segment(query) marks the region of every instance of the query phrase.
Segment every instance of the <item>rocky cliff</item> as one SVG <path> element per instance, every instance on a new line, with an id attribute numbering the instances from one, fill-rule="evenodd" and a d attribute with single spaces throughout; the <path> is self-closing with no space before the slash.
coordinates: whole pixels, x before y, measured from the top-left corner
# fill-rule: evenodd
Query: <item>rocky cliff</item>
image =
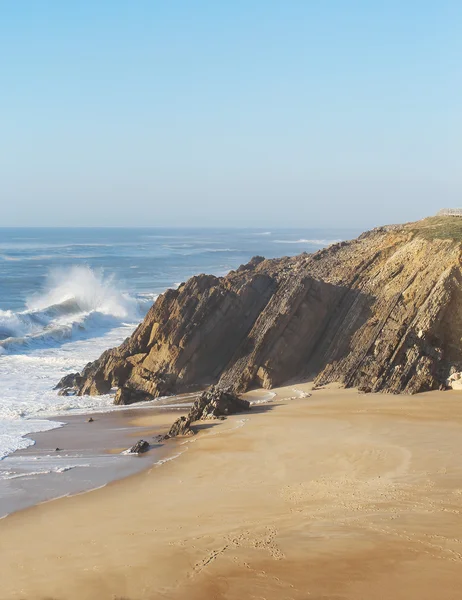
<path id="1" fill-rule="evenodd" d="M 316 385 L 335 381 L 373 391 L 414 393 L 441 387 L 451 372 L 462 369 L 462 305 L 461 270 L 462 220 L 449 217 L 437 217 L 406 225 L 377 228 L 352 241 L 340 243 L 310 255 L 268 260 L 258 257 L 222 278 L 200 275 L 159 297 L 133 335 L 117 348 L 107 351 L 96 361 L 87 365 L 82 373 L 69 376 L 59 383 L 61 388 L 73 387 L 78 394 L 102 394 L 117 386 L 116 403 L 128 403 L 162 395 L 200 389 L 213 383 L 240 393 L 254 386 L 274 387 L 295 378 L 315 377 Z"/>

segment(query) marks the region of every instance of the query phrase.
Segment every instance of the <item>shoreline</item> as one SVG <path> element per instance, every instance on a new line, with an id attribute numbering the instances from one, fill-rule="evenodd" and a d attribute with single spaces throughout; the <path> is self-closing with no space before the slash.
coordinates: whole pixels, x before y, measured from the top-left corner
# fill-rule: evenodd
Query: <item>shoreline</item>
<path id="1" fill-rule="evenodd" d="M 154 443 L 148 452 L 138 455 L 124 455 L 125 445 L 116 448 L 106 447 L 104 452 L 108 457 L 125 456 L 131 461 L 142 462 L 137 469 L 126 474 L 112 477 L 105 483 L 94 488 L 85 489 L 36 502 L 0 516 L 0 520 L 20 516 L 47 504 L 86 495 L 111 486 L 115 486 L 149 474 L 155 469 L 183 455 L 191 445 L 200 440 L 205 435 L 214 436 L 240 429 L 250 416 L 269 410 L 278 405 L 272 401 L 281 402 L 311 397 L 294 388 L 295 395 L 278 398 L 277 392 L 261 389 L 256 389 L 241 395 L 251 402 L 253 411 L 228 416 L 225 421 L 217 420 L 198 422 L 194 424 L 195 436 L 181 436 L 167 440 L 158 444 Z M 109 410 L 99 413 L 90 412 L 68 417 L 66 422 L 58 417 L 50 417 L 49 420 L 62 422 L 62 426 L 42 432 L 27 435 L 34 441 L 33 445 L 16 451 L 4 459 L 31 454 L 33 449 L 40 451 L 48 439 L 58 432 L 65 432 L 67 427 L 75 420 L 83 427 L 87 425 L 93 427 L 98 420 L 88 424 L 87 417 L 101 417 L 104 423 L 105 418 L 118 414 L 122 420 L 129 418 L 125 423 L 126 441 L 130 439 L 133 445 L 139 438 L 140 431 L 147 433 L 146 438 L 155 438 L 166 433 L 177 417 L 187 413 L 186 406 L 179 408 L 173 408 L 169 405 L 152 406 L 155 401 L 120 407 L 114 411 Z M 178 407 L 178 403 L 172 399 L 180 396 L 165 397 Z M 195 397 L 201 392 L 182 395 Z M 50 452 L 53 445 L 47 444 Z M 217 431 L 206 432 L 217 427 Z M 311 382 L 307 385 L 311 389 Z"/>
<path id="2" fill-rule="evenodd" d="M 49 417 L 50 421 L 59 422 L 61 426 L 45 431 L 25 435 L 34 442 L 27 447 L 16 451 L 0 461 L 0 519 L 38 504 L 63 497 L 84 493 L 103 486 L 115 480 L 128 477 L 147 468 L 159 460 L 163 460 L 168 452 L 166 446 L 155 443 L 155 437 L 166 432 L 171 421 L 186 412 L 189 402 L 184 402 L 184 397 L 163 398 L 160 404 L 151 403 L 147 406 L 126 407 L 100 412 L 93 411 L 85 413 Z M 150 451 L 138 456 L 122 454 L 140 439 L 146 439 L 151 445 Z M 149 415 L 149 424 L 143 425 L 139 421 L 145 415 Z M 87 422 L 91 416 L 94 422 Z"/>
<path id="3" fill-rule="evenodd" d="M 81 412 L 77 414 L 48 417 L 47 420 L 60 423 L 59 427 L 24 435 L 34 442 L 26 448 L 17 450 L 0 461 L 0 490 L 0 519 L 44 503 L 93 491 L 117 481 L 125 479 L 170 460 L 176 451 L 174 447 L 186 442 L 175 440 L 159 443 L 154 440 L 159 435 L 164 435 L 177 417 L 185 414 L 198 394 L 194 392 L 121 407 L 113 407 L 101 411 Z M 276 394 L 267 391 L 254 391 L 245 395 L 255 405 L 269 403 Z M 123 453 L 140 439 L 145 439 L 152 445 L 149 451 L 140 455 L 127 455 Z M 5 480 L 1 478 L 5 473 L 9 474 Z M 95 421 L 88 423 L 90 417 Z"/>
<path id="4" fill-rule="evenodd" d="M 457 516 L 462 510 L 462 469 L 457 458 L 462 448 L 462 392 L 432 392 L 414 397 L 358 394 L 356 390 L 328 388 L 311 392 L 307 383 L 276 389 L 274 401 L 223 421 L 200 424 L 200 432 L 193 437 L 173 441 L 177 448 L 186 448 L 178 460 L 170 460 L 166 469 L 152 467 L 93 491 L 28 508 L 0 521 L 0 548 L 4 548 L 4 560 L 0 562 L 1 599 L 110 600 L 116 597 L 131 600 L 235 600 L 255 596 L 269 600 L 317 598 L 419 600 L 455 600 L 462 583 L 462 529 Z M 150 426 L 153 416 L 140 413 L 136 425 Z M 294 390 L 313 394 L 309 397 L 295 397 Z"/>

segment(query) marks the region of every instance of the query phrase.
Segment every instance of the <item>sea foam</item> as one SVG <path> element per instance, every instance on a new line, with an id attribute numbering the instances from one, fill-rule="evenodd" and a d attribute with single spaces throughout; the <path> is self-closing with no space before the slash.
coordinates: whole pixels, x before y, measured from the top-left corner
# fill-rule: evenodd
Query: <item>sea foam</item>
<path id="1" fill-rule="evenodd" d="M 62 425 L 46 418 L 66 414 L 73 414 L 94 409 L 105 410 L 112 404 L 112 396 L 88 397 L 62 397 L 52 390 L 57 381 L 67 373 L 80 370 L 90 360 L 96 359 L 105 349 L 118 345 L 131 333 L 154 299 L 152 295 L 137 299 L 119 291 L 113 279 L 83 265 L 65 270 L 55 269 L 50 272 L 43 290 L 28 299 L 26 310 L 16 312 L 9 310 L 0 310 L 0 378 L 2 385 L 0 392 L 0 459 L 17 450 L 29 447 L 33 442 L 25 435 L 49 430 Z"/>

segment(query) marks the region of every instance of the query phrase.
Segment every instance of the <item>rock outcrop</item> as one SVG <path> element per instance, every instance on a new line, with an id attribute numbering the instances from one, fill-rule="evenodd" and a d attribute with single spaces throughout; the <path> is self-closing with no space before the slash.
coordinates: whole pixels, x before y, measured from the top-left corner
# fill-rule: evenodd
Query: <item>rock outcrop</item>
<path id="1" fill-rule="evenodd" d="M 148 442 L 144 440 L 140 440 L 126 452 L 129 454 L 141 454 L 146 452 L 149 450 L 150 446 Z"/>
<path id="2" fill-rule="evenodd" d="M 194 422 L 207 420 L 224 418 L 229 415 L 238 413 L 250 410 L 250 404 L 248 401 L 241 399 L 227 389 L 222 389 L 212 385 L 208 390 L 204 391 L 195 402 L 186 416 L 182 416 L 175 421 L 164 439 L 167 439 L 179 436 L 190 435 L 194 433 L 191 426 Z"/>
<path id="3" fill-rule="evenodd" d="M 451 373 L 462 371 L 462 279 L 460 258 L 462 247 L 462 220 L 449 217 L 436 217 L 412 224 L 377 228 L 352 241 L 339 243 L 311 255 L 269 260 L 259 257 L 222 278 L 204 275 L 193 277 L 176 290 L 169 290 L 159 297 L 133 335 L 117 348 L 107 351 L 97 360 L 61 382 L 63 388 L 71 387 L 79 394 L 103 394 L 118 386 L 117 402 L 125 404 L 162 395 L 202 389 L 213 383 L 239 394 L 255 386 L 271 388 L 294 378 L 314 377 L 317 386 L 335 381 L 367 391 L 415 393 L 444 386 Z"/>

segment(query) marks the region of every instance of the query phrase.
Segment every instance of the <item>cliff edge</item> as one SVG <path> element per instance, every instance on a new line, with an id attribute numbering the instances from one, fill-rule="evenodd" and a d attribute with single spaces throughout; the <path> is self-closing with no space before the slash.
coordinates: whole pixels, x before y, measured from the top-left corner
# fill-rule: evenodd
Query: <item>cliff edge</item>
<path id="1" fill-rule="evenodd" d="M 270 388 L 294 379 L 314 376 L 316 385 L 338 382 L 370 391 L 411 394 L 441 387 L 452 372 L 462 370 L 462 292 L 461 281 L 462 219 L 440 216 L 409 224 L 376 228 L 352 241 L 336 244 L 313 254 L 270 260 L 257 257 L 224 277 L 201 275 L 193 277 L 175 290 L 168 290 L 159 297 L 135 332 L 120 346 L 105 352 L 79 374 L 68 375 L 57 385 L 64 391 L 72 387 L 79 394 L 104 394 L 117 387 L 115 402 L 124 404 L 169 394 L 201 389 L 214 383 L 240 394 L 254 386 Z"/>

